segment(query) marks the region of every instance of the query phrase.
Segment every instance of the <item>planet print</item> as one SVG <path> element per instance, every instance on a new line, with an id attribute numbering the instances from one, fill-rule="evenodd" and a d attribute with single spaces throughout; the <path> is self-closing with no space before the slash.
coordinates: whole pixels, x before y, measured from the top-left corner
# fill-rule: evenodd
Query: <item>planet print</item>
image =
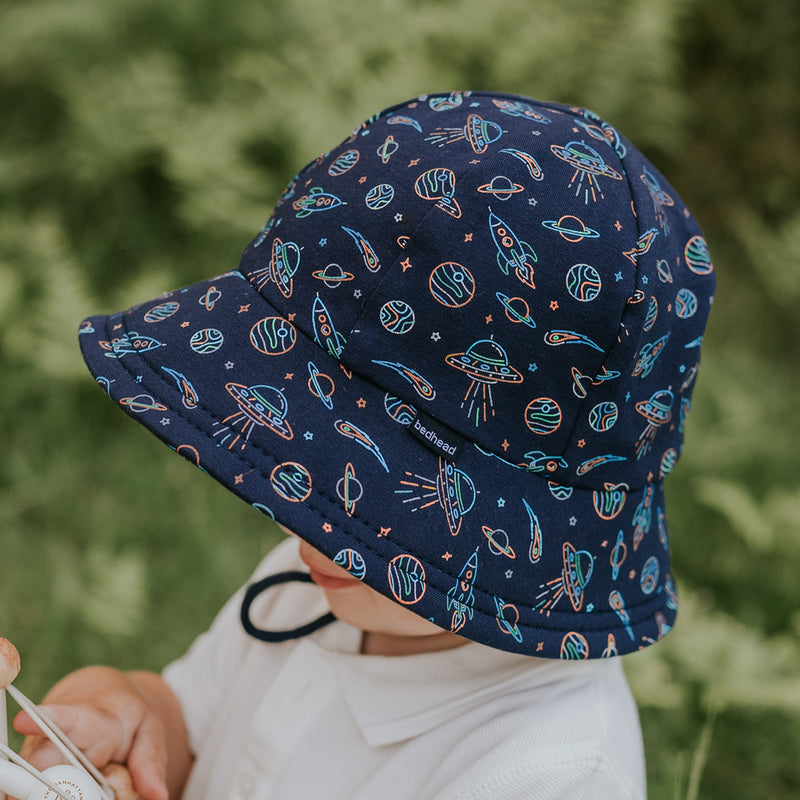
<path id="1" fill-rule="evenodd" d="M 599 274 L 595 268 L 587 264 L 575 264 L 569 270 L 566 277 L 566 286 L 571 296 L 581 302 L 590 302 L 597 298 L 600 292 L 602 284 Z"/>
<path id="2" fill-rule="evenodd" d="M 681 319 L 687 319 L 693 316 L 698 311 L 698 300 L 696 295 L 689 288 L 682 288 L 677 295 L 675 303 L 675 309 L 677 316 Z"/>
<path id="3" fill-rule="evenodd" d="M 375 186 L 369 190 L 365 198 L 365 204 L 371 210 L 379 210 L 390 204 L 394 196 L 394 188 L 389 184 L 384 183 Z"/>
<path id="4" fill-rule="evenodd" d="M 266 355 L 281 355 L 289 351 L 294 345 L 296 338 L 296 331 L 293 325 L 281 317 L 274 316 L 262 319 L 252 327 L 250 334 L 250 342 L 255 349 Z"/>
<path id="5" fill-rule="evenodd" d="M 557 402 L 551 398 L 541 397 L 530 402 L 525 411 L 525 422 L 528 428 L 534 433 L 542 435 L 549 435 L 559 428 L 562 420 L 562 412 Z"/>
<path id="6" fill-rule="evenodd" d="M 437 302 L 450 308 L 458 308 L 464 306 L 472 300 L 475 292 L 475 282 L 473 276 L 467 268 L 456 262 L 444 262 L 435 267 L 429 278 L 429 287 L 432 295 Z"/>
<path id="7" fill-rule="evenodd" d="M 411 306 L 402 300 L 393 300 L 384 304 L 380 310 L 380 321 L 383 327 L 391 333 L 401 335 L 410 331 L 413 327 L 415 323 L 415 317 L 414 312 Z"/>
<path id="8" fill-rule="evenodd" d="M 180 307 L 179 303 L 175 301 L 168 301 L 152 308 L 145 313 L 143 317 L 144 321 L 150 323 L 156 323 L 164 320 L 174 315 Z"/>
<path id="9" fill-rule="evenodd" d="M 215 328 L 205 328 L 197 331 L 191 336 L 189 344 L 192 351 L 198 354 L 208 354 L 216 352 L 222 346 L 224 339 L 222 332 Z"/>

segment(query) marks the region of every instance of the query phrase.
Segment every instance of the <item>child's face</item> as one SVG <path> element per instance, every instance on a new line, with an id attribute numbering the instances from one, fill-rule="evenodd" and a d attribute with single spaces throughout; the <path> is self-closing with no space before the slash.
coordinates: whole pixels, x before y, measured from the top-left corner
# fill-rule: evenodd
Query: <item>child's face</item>
<path id="1" fill-rule="evenodd" d="M 300 545 L 300 557 L 309 568 L 312 579 L 325 593 L 332 611 L 337 618 L 365 632 L 361 652 L 386 655 L 410 654 L 451 648 L 466 643 L 465 639 L 441 628 L 382 595 L 351 575 L 302 539 Z"/>

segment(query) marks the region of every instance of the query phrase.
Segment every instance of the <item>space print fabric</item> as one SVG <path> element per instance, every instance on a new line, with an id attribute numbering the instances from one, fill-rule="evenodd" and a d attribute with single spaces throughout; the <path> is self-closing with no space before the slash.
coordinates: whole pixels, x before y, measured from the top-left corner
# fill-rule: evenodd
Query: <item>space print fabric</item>
<path id="1" fill-rule="evenodd" d="M 446 629 L 496 648 L 552 658 L 591 658 L 621 654 L 651 644 L 671 629 L 676 611 L 662 482 L 680 456 L 706 319 L 714 293 L 714 271 L 702 233 L 673 188 L 618 131 L 589 111 L 500 94 L 458 93 L 419 98 L 376 115 L 297 174 L 242 257 L 240 268 L 121 313 L 87 319 L 80 330 L 84 357 L 99 383 L 129 414 L 254 507 L 290 528 L 371 587 Z"/>

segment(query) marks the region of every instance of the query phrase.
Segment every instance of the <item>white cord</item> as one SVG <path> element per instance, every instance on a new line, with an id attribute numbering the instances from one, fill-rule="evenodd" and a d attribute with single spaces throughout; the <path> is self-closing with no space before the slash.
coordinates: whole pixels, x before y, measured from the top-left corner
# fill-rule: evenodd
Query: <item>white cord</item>
<path id="1" fill-rule="evenodd" d="M 89 773 L 99 786 L 105 800 L 115 800 L 114 792 L 103 775 L 99 771 L 86 757 L 83 753 L 55 723 L 37 706 L 15 687 L 10 684 L 5 688 L 22 709 L 34 720 L 50 741 L 72 765 Z"/>

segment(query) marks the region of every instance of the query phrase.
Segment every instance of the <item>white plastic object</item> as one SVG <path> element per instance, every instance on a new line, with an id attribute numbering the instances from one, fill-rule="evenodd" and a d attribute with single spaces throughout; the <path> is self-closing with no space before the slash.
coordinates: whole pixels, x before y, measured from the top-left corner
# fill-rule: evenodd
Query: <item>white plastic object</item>
<path id="1" fill-rule="evenodd" d="M 58 796 L 54 791 L 20 766 L 6 761 L 0 761 L 0 789 L 20 800 L 56 800 Z M 62 796 L 75 800 L 103 800 L 99 789 L 92 778 L 86 772 L 71 765 L 55 765 L 43 771 L 42 775 L 48 779 L 58 789 Z"/>

